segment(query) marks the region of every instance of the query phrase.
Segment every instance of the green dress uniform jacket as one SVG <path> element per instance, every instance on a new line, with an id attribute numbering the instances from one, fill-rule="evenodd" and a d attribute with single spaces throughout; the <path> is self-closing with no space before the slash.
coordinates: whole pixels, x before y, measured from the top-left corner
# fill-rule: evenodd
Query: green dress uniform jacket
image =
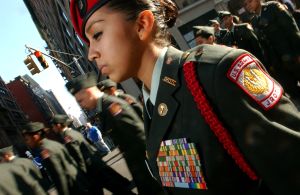
<path id="1" fill-rule="evenodd" d="M 88 184 L 83 172 L 78 168 L 78 166 L 74 160 L 70 155 L 65 147 L 61 144 L 55 141 L 49 140 L 45 138 L 42 141 L 41 152 L 40 152 L 42 159 L 42 163 L 45 167 L 57 189 L 57 190 L 60 195 L 79 194 L 86 194 L 88 189 Z"/>
<path id="2" fill-rule="evenodd" d="M 163 188 L 170 194 L 178 195 L 207 194 L 265 194 L 299 194 L 300 190 L 300 132 L 300 116 L 295 107 L 287 97 L 282 94 L 275 105 L 267 111 L 236 84 L 226 77 L 233 63 L 238 67 L 244 63 L 246 58 L 236 61 L 239 56 L 246 54 L 249 60 L 251 56 L 243 50 L 207 45 L 202 45 L 184 53 L 171 47 L 167 51 L 162 69 L 158 91 L 152 119 L 149 119 L 148 115 L 144 113 L 145 129 L 147 138 L 146 146 L 151 168 L 155 177 L 167 186 L 174 181 L 181 187 L 167 187 Z M 183 72 L 183 63 L 194 62 L 196 66 L 196 75 L 215 113 L 232 136 L 235 142 L 247 161 L 261 179 L 257 181 L 250 180 L 246 174 L 241 170 L 225 150 L 200 113 L 186 84 Z M 184 182 L 190 185 L 191 181 L 187 180 L 195 166 L 196 165 L 197 179 L 204 183 L 201 189 L 182 188 Z M 185 138 L 190 143 L 189 147 L 181 140 Z M 252 73 L 254 77 L 260 74 L 253 69 Z M 248 69 L 244 69 L 243 74 L 249 73 Z M 257 83 L 251 83 L 254 90 Z M 187 167 L 190 162 L 193 166 Z M 181 142 L 185 144 L 173 144 Z"/>
<path id="3" fill-rule="evenodd" d="M 9 162 L 13 164 L 13 165 L 20 166 L 23 170 L 24 168 L 25 173 L 29 175 L 37 181 L 38 181 L 41 186 L 46 192 L 50 187 L 47 182 L 45 177 L 44 179 L 39 169 L 33 164 L 32 160 L 31 160 L 24 158 L 15 157 L 14 159 Z"/>
<path id="4" fill-rule="evenodd" d="M 111 134 L 114 141 L 118 144 L 121 151 L 122 151 L 128 167 L 133 177 L 133 179 L 137 187 L 139 194 L 146 194 L 153 195 L 158 194 L 162 192 L 162 190 L 155 179 L 151 175 L 145 163 L 146 158 L 145 157 L 145 134 L 142 120 L 136 113 L 132 107 L 125 101 L 117 97 L 111 96 L 104 94 L 102 98 L 99 99 L 97 107 L 96 112 L 101 114 L 105 123 L 111 125 L 112 130 Z"/>
<path id="5" fill-rule="evenodd" d="M 20 166 L 17 166 L 13 164 L 9 163 L 3 163 L 1 164 L 0 165 L 0 194 L 3 195 L 28 195 L 26 194 L 35 195 L 45 195 L 47 194 L 36 179 L 32 177 L 31 176 L 27 171 Z"/>
<path id="6" fill-rule="evenodd" d="M 300 79 L 300 33 L 296 23 L 294 19 L 288 11 L 280 3 L 272 1 L 273 2 L 262 3 L 261 14 L 262 15 L 253 17 L 251 22 L 254 29 L 264 50 L 264 54 L 267 61 L 265 65 L 268 70 L 272 76 L 282 84 L 284 88 L 290 95 L 299 97 L 300 95 L 299 87 L 297 87 L 297 83 Z"/>
<path id="7" fill-rule="evenodd" d="M 82 134 L 70 128 L 68 128 L 62 132 L 63 140 L 64 138 L 64 143 L 70 154 L 75 160 L 79 166 L 82 171 L 87 174 L 91 188 L 89 193 L 96 194 L 100 194 L 103 187 L 116 194 L 131 194 L 130 189 L 128 189 L 129 182 L 127 179 L 120 175 L 110 167 L 106 165 L 101 158 L 101 154 L 91 145 L 87 141 Z"/>
<path id="8" fill-rule="evenodd" d="M 121 93 L 116 96 L 124 100 L 130 105 L 131 105 L 134 110 L 141 119 L 143 119 L 143 107 L 141 103 L 137 101 L 134 97 L 128 94 L 122 93 Z"/>

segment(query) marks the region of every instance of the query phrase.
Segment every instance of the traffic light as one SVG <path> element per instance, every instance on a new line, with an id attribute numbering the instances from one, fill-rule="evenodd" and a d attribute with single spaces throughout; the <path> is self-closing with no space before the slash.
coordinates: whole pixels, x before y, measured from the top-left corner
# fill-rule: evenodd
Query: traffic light
<path id="1" fill-rule="evenodd" d="M 48 62 L 47 62 L 42 53 L 43 52 L 37 51 L 35 51 L 34 54 L 37 58 L 41 65 L 44 69 L 48 68 L 49 66 Z"/>
<path id="2" fill-rule="evenodd" d="M 38 67 L 33 60 L 29 54 L 25 60 L 24 59 L 24 63 L 25 63 L 27 67 L 30 71 L 32 75 L 39 73 L 40 73 L 40 71 Z"/>

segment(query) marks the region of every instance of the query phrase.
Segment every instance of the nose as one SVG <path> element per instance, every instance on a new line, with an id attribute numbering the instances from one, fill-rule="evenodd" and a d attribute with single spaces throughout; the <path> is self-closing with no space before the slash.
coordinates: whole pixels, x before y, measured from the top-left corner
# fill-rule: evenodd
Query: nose
<path id="1" fill-rule="evenodd" d="M 100 53 L 97 51 L 95 46 L 91 43 L 90 44 L 88 52 L 88 59 L 91 61 L 93 61 L 100 57 Z"/>

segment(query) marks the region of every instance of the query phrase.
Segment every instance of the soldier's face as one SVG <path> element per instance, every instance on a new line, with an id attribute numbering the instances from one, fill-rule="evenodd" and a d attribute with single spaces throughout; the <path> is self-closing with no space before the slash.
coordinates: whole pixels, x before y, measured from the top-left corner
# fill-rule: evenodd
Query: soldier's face
<path id="1" fill-rule="evenodd" d="M 143 51 L 140 39 L 139 38 L 139 28 L 136 22 L 128 20 L 125 14 L 114 10 L 110 10 L 107 6 L 103 6 L 94 13 L 88 20 L 86 24 L 85 32 L 90 44 L 88 58 L 92 61 L 94 60 L 102 74 L 109 76 L 109 78 L 116 82 L 120 82 L 129 78 L 137 74 L 140 64 L 141 52 Z"/>
<path id="2" fill-rule="evenodd" d="M 25 136 L 24 134 L 24 140 L 27 146 L 32 149 L 33 147 L 34 149 L 37 145 L 37 142 L 34 136 L 35 135 L 30 135 L 26 134 Z"/>
<path id="3" fill-rule="evenodd" d="M 260 2 L 261 4 L 260 0 L 245 0 L 244 3 L 244 7 L 247 11 L 251 13 L 255 13 L 259 8 L 260 6 Z"/>

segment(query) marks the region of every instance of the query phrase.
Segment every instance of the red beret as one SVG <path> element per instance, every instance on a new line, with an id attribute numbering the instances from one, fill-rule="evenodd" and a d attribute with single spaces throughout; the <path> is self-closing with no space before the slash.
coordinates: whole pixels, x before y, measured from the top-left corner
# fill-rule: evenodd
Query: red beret
<path id="1" fill-rule="evenodd" d="M 71 18 L 74 28 L 77 33 L 81 38 L 83 40 L 87 43 L 89 42 L 84 33 L 86 22 L 91 15 L 97 10 L 107 3 L 110 0 L 71 0 L 70 5 L 70 12 Z"/>

